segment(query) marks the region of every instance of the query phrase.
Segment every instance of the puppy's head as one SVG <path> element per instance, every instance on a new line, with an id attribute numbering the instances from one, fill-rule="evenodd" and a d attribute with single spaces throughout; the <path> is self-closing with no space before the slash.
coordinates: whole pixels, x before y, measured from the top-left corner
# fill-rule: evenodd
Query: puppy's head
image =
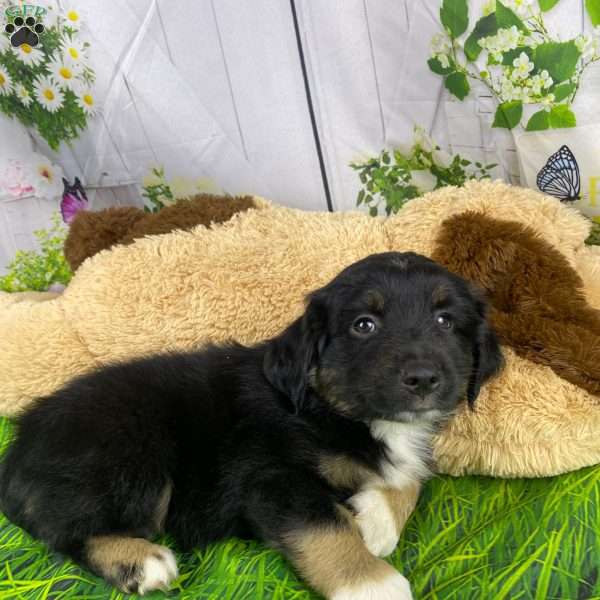
<path id="1" fill-rule="evenodd" d="M 486 306 L 478 292 L 465 281 L 427 258 L 411 253 L 390 252 L 370 256 L 348 267 L 327 285 L 311 294 L 305 314 L 267 346 L 264 364 L 265 375 L 274 386 L 289 397 L 296 411 L 300 411 L 310 389 L 338 411 L 351 418 L 366 421 L 377 419 L 406 421 L 435 420 L 451 412 L 463 396 L 473 405 L 483 383 L 501 368 L 502 358 L 497 340 L 486 319 Z"/>

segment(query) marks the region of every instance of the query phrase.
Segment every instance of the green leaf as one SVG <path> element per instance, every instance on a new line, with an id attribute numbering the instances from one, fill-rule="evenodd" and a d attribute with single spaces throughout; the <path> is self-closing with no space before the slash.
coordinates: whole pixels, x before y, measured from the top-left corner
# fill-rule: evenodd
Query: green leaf
<path id="1" fill-rule="evenodd" d="M 546 12 L 553 8 L 558 2 L 560 0 L 538 0 L 538 3 L 542 12 Z"/>
<path id="2" fill-rule="evenodd" d="M 375 217 L 378 215 L 378 210 L 376 206 L 374 206 L 369 208 L 369 212 L 370 216 Z"/>
<path id="3" fill-rule="evenodd" d="M 512 129 L 520 122 L 523 110 L 523 106 L 521 101 L 512 101 L 500 104 L 497 109 L 492 126 L 491 127 Z"/>
<path id="4" fill-rule="evenodd" d="M 365 197 L 366 192 L 363 190 L 361 190 L 358 195 L 357 202 L 357 206 L 360 206 L 362 203 Z"/>
<path id="5" fill-rule="evenodd" d="M 498 26 L 495 13 L 492 13 L 478 20 L 473 30 L 466 40 L 464 46 L 464 50 L 465 54 L 470 61 L 475 61 L 478 57 L 482 49 L 478 42 L 480 39 L 495 35 L 498 30 Z"/>
<path id="6" fill-rule="evenodd" d="M 597 26 L 600 25 L 600 0 L 586 0 L 585 4 L 588 13 L 593 26 Z"/>
<path id="7" fill-rule="evenodd" d="M 575 90 L 576 86 L 574 83 L 565 83 L 557 86 L 553 86 L 549 91 L 555 96 L 555 101 L 559 102 L 570 96 Z"/>
<path id="8" fill-rule="evenodd" d="M 443 67 L 438 58 L 431 58 L 427 61 L 431 71 L 437 74 L 442 75 L 446 75 L 453 72 L 455 67 L 451 61 L 448 68 Z"/>
<path id="9" fill-rule="evenodd" d="M 529 31 L 525 25 L 517 15 L 509 8 L 502 4 L 501 0 L 496 0 L 496 17 L 498 28 L 505 29 L 509 29 L 513 26 L 515 26 L 524 33 L 529 33 Z"/>
<path id="10" fill-rule="evenodd" d="M 466 31 L 468 26 L 468 9 L 467 0 L 443 0 L 440 10 L 440 18 L 443 25 L 450 34 L 452 38 L 456 39 Z"/>
<path id="11" fill-rule="evenodd" d="M 526 131 L 539 131 L 548 129 L 550 126 L 549 116 L 549 112 L 542 109 L 531 116 L 526 126 Z"/>
<path id="12" fill-rule="evenodd" d="M 549 115 L 550 125 L 553 128 L 568 128 L 576 126 L 576 119 L 575 115 L 565 103 L 552 108 Z"/>
<path id="13" fill-rule="evenodd" d="M 575 67 L 580 56 L 580 52 L 575 44 L 573 40 L 566 42 L 551 42 L 543 43 L 537 46 L 534 51 L 534 64 L 539 71 L 546 69 L 556 84 L 571 78 L 575 73 Z"/>
<path id="14" fill-rule="evenodd" d="M 445 86 L 453 95 L 462 100 L 467 96 L 470 90 L 470 86 L 464 73 L 458 72 L 454 72 L 447 76 L 445 82 Z"/>

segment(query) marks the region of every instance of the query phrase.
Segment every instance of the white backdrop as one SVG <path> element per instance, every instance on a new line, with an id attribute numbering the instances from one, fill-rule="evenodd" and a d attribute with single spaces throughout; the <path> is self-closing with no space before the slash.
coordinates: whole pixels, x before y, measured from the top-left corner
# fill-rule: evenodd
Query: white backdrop
<path id="1" fill-rule="evenodd" d="M 102 109 L 85 132 L 70 147 L 63 144 L 58 155 L 38 140 L 39 149 L 62 165 L 69 177 L 81 176 L 87 186 L 106 190 L 100 203 L 129 203 L 138 196 L 138 184 L 150 165 L 164 165 L 167 175 L 193 178 L 206 177 L 228 193 L 255 193 L 287 205 L 313 210 L 346 210 L 354 208 L 359 180 L 348 163 L 410 139 L 415 122 L 431 132 L 437 141 L 449 150 L 500 164 L 495 174 L 518 184 L 518 167 L 511 133 L 489 128 L 495 108 L 492 100 L 480 89 L 462 104 L 449 99 L 439 76 L 432 74 L 426 65 L 431 37 L 439 30 L 439 0 L 295 0 L 299 35 L 306 68 L 305 83 L 290 0 L 74 0 L 71 4 L 82 9 Z M 584 0 L 564 0 L 545 18 L 548 25 L 566 38 L 589 29 L 584 14 Z M 30 217 L 9 220 L 0 221 L 2 241 L 0 266 L 15 248 L 15 234 L 23 248 L 23 232 L 31 229 Z M 483 0 L 470 1 L 471 20 L 480 15 Z M 307 97 L 308 86 L 315 122 L 313 128 Z M 587 75 L 584 86 L 599 79 Z M 315 136 L 323 155 L 320 162 Z"/>

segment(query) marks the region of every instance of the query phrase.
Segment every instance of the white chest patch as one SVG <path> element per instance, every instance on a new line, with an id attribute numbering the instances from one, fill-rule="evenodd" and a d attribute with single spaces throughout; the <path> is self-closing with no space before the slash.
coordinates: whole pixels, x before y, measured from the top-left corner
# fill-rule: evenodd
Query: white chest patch
<path id="1" fill-rule="evenodd" d="M 421 481 L 430 475 L 427 462 L 431 454 L 432 428 L 429 423 L 405 423 L 377 420 L 371 423 L 371 433 L 375 438 L 384 442 L 388 450 L 388 460 L 382 464 L 382 475 L 387 485 L 397 488 L 402 488 L 416 481 Z"/>

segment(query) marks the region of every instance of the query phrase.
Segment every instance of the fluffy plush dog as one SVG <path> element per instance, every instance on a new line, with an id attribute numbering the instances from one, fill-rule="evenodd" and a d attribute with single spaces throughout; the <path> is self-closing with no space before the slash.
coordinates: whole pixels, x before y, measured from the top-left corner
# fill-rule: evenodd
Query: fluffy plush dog
<path id="1" fill-rule="evenodd" d="M 163 234 L 178 229 L 187 230 L 199 225 L 209 226 L 214 223 L 221 223 L 230 219 L 234 214 L 259 206 L 261 202 L 250 196 L 235 197 L 219 195 L 200 194 L 190 199 L 182 199 L 156 213 L 149 213 L 135 207 L 113 207 L 99 211 L 82 211 L 78 213 L 70 226 L 64 246 L 65 257 L 73 272 L 88 258 L 117 244 L 127 245 L 144 236 Z"/>
<path id="2" fill-rule="evenodd" d="M 470 284 L 432 261 L 415 254 L 389 253 L 373 255 L 350 266 L 324 287 L 310 295 L 306 313 L 273 340 L 250 348 L 232 344 L 194 352 L 157 356 L 114 365 L 82 377 L 29 408 L 20 419 L 17 438 L 8 451 L 0 479 L 0 507 L 10 519 L 58 551 L 66 553 L 123 590 L 141 593 L 168 586 L 178 572 L 172 552 L 147 540 L 161 531 L 168 531 L 184 549 L 231 536 L 255 536 L 282 551 L 316 590 L 333 599 L 410 599 L 408 581 L 379 557 L 393 552 L 402 527 L 415 502 L 421 481 L 427 476 L 432 432 L 465 395 L 473 403 L 483 382 L 499 370 L 501 357 L 496 337 L 487 322 L 485 304 Z"/>

